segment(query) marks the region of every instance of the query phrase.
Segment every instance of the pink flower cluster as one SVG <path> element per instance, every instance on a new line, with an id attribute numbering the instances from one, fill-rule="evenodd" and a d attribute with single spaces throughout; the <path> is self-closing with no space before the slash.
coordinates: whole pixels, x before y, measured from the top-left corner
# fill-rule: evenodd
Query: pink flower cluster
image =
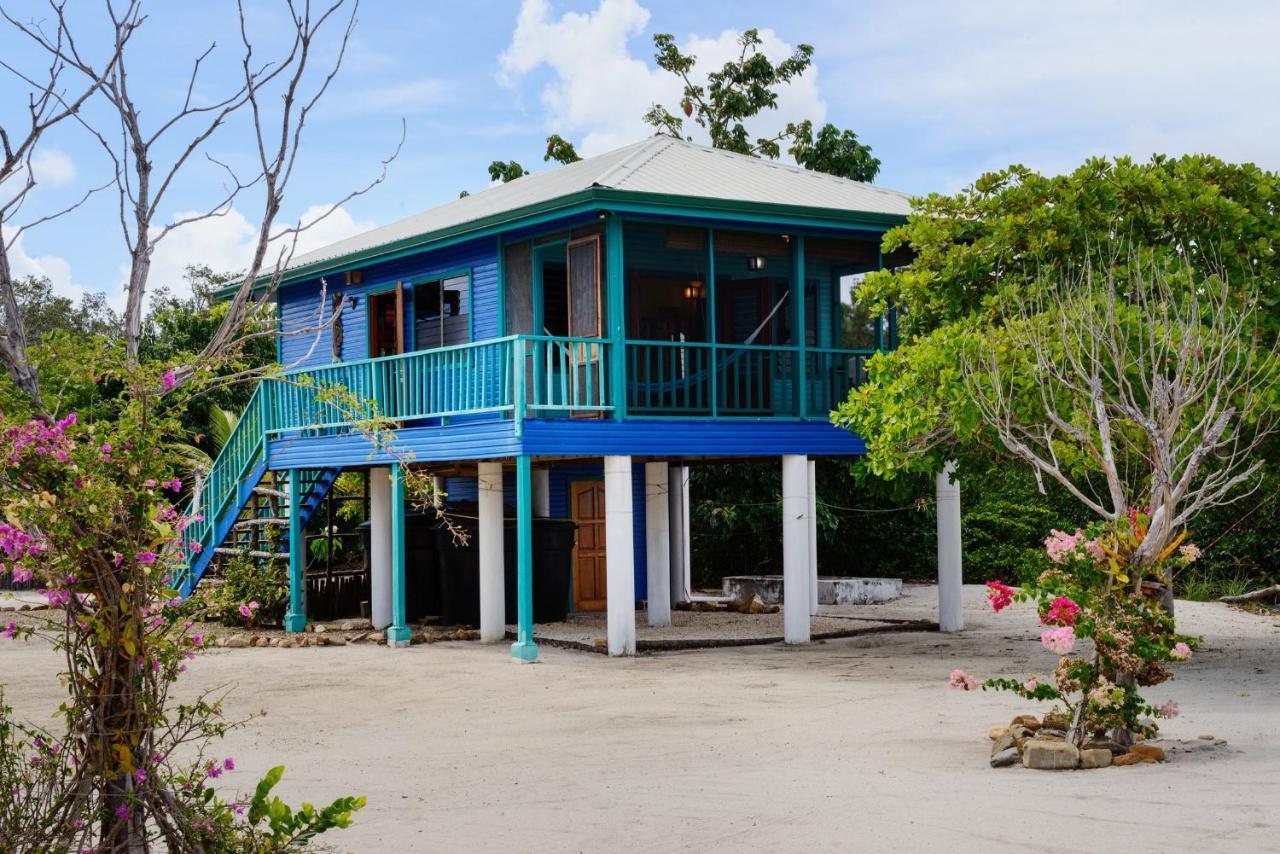
<path id="1" fill-rule="evenodd" d="M 248 619 L 252 618 L 255 611 L 259 609 L 260 606 L 258 602 L 254 601 L 240 604 L 238 609 L 240 614 L 245 618 Z"/>
<path id="2" fill-rule="evenodd" d="M 1059 655 L 1067 655 L 1074 647 L 1076 638 L 1073 626 L 1065 626 L 1057 628 L 1048 629 L 1041 633 L 1041 643 L 1049 650 Z"/>
<path id="3" fill-rule="evenodd" d="M 1058 564 L 1065 564 L 1072 557 L 1078 554 L 1078 550 L 1082 548 L 1093 560 L 1101 560 L 1105 558 L 1105 553 L 1097 540 L 1086 538 L 1085 534 L 1079 529 L 1071 534 L 1052 528 L 1050 536 L 1044 540 L 1045 548 L 1051 561 Z"/>
<path id="4" fill-rule="evenodd" d="M 1169 718 L 1174 718 L 1181 712 L 1176 701 L 1171 699 L 1158 708 L 1162 717 Z"/>
<path id="5" fill-rule="evenodd" d="M 993 609 L 997 613 L 1012 603 L 1013 599 L 1013 589 L 999 580 L 995 580 L 986 582 L 986 587 L 988 588 L 987 595 Z"/>
<path id="6" fill-rule="evenodd" d="M 1044 624 L 1067 626 L 1074 626 L 1077 616 L 1081 610 L 1080 606 L 1068 597 L 1060 596 L 1052 600 L 1044 618 Z"/>
<path id="7" fill-rule="evenodd" d="M 6 561 L 0 561 L 0 576 L 11 570 L 15 582 L 23 583 L 32 579 L 34 573 L 30 568 L 19 564 L 25 559 L 40 556 L 46 549 L 46 543 L 5 522 L 0 522 L 0 549 Z"/>
<path id="8" fill-rule="evenodd" d="M 1183 559 L 1188 563 L 1192 563 L 1199 559 L 1202 555 L 1202 550 L 1197 546 L 1193 544 L 1185 544 L 1179 547 L 1179 552 Z"/>
<path id="9" fill-rule="evenodd" d="M 1170 651 L 1171 657 L 1176 660 L 1183 661 L 1189 658 L 1192 651 L 1188 644 L 1184 642 L 1179 642 L 1174 645 Z"/>
<path id="10" fill-rule="evenodd" d="M 71 413 L 51 426 L 39 420 L 31 420 L 23 424 L 11 427 L 4 432 L 3 441 L 9 446 L 6 450 L 10 462 L 15 464 L 20 462 L 22 455 L 29 450 L 40 456 L 51 456 L 59 462 L 67 462 L 73 443 L 65 435 L 65 431 L 76 423 L 77 417 L 75 413 Z"/>
<path id="11" fill-rule="evenodd" d="M 968 691 L 975 690 L 978 685 L 976 678 L 968 674 L 962 669 L 956 669 L 951 672 L 949 678 L 949 687 Z"/>

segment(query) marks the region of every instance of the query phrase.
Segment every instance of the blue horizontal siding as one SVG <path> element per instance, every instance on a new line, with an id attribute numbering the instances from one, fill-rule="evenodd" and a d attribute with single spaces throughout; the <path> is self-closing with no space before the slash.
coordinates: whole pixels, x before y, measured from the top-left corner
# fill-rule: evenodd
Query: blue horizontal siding
<path id="1" fill-rule="evenodd" d="M 405 341 L 413 342 L 412 284 L 457 271 L 471 271 L 472 340 L 499 337 L 499 323 L 497 238 L 486 238 L 363 268 L 363 285 L 343 286 L 341 273 L 329 277 L 324 306 L 320 306 L 321 283 L 318 279 L 287 286 L 278 295 L 281 324 L 281 359 L 286 366 L 319 366 L 333 363 L 331 330 L 327 328 L 319 334 L 298 332 L 327 322 L 332 316 L 331 299 L 336 290 L 357 298 L 355 308 L 344 308 L 340 319 L 343 329 L 342 357 L 345 362 L 368 357 L 368 295 L 394 287 L 397 282 L 405 282 Z"/>
<path id="2" fill-rule="evenodd" d="M 516 456 L 521 452 L 512 421 L 495 420 L 483 423 L 474 422 L 458 425 L 407 428 L 397 431 L 394 446 L 400 454 L 410 454 L 413 462 L 440 462 Z M 345 467 L 388 464 L 399 460 L 385 450 L 377 449 L 361 434 L 349 433 L 344 435 L 277 439 L 270 442 L 268 448 L 268 466 L 273 470 L 303 467 Z"/>
<path id="3" fill-rule="evenodd" d="M 865 445 L 861 438 L 847 431 L 823 422 L 674 420 L 638 420 L 531 419 L 524 422 L 523 450 L 527 454 L 557 456 L 577 455 L 600 456 L 613 454 L 704 457 L 729 456 L 775 456 L 785 454 L 804 454 L 814 456 L 853 456 L 865 454 Z"/>

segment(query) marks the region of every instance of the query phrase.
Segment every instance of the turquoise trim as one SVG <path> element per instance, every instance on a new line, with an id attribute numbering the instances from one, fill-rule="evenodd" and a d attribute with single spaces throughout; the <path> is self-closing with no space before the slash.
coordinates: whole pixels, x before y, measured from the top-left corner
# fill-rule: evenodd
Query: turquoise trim
<path id="1" fill-rule="evenodd" d="M 404 239 L 344 256 L 326 259 L 288 271 L 277 285 L 282 287 L 322 275 L 344 272 L 426 251 L 499 234 L 517 228 L 524 228 L 605 208 L 620 213 L 688 216 L 701 214 L 706 221 L 753 222 L 784 228 L 811 227 L 844 230 L 887 230 L 906 221 L 906 216 L 778 204 L 742 202 L 592 188 L 547 201 Z M 239 286 L 238 282 L 214 293 L 216 299 L 226 299 L 234 295 Z M 260 276 L 254 291 L 266 285 L 269 276 Z"/>
<path id="2" fill-rule="evenodd" d="M 405 543 L 405 488 L 403 467 L 401 463 L 393 463 L 390 468 L 391 502 L 391 572 L 392 624 L 385 630 L 388 644 L 400 646 L 409 644 L 411 635 L 407 625 L 405 566 L 406 562 Z"/>
<path id="3" fill-rule="evenodd" d="M 511 648 L 511 655 L 519 660 L 532 661 L 537 659 L 538 649 L 533 636 L 532 545 L 531 470 L 531 456 L 521 455 L 516 458 L 517 524 L 517 584 L 518 622 L 517 639 Z"/>
<path id="4" fill-rule="evenodd" d="M 791 292 L 795 296 L 793 308 L 796 318 L 793 339 L 798 352 L 797 364 L 793 373 L 797 378 L 796 404 L 798 412 L 803 416 L 808 414 L 808 380 L 805 282 L 804 235 L 796 235 L 791 239 L 793 262 Z"/>
<path id="5" fill-rule="evenodd" d="M 626 370 L 625 347 L 626 334 L 625 317 L 625 278 L 623 220 L 615 215 L 605 220 L 605 248 L 604 257 L 606 272 L 605 288 L 606 292 L 608 331 L 606 337 L 612 340 L 615 355 L 611 367 L 611 385 L 615 393 L 614 408 L 614 418 L 621 421 L 626 415 Z"/>
<path id="6" fill-rule="evenodd" d="M 301 469 L 291 469 L 288 474 L 289 518 L 289 606 L 283 621 L 286 632 L 296 633 L 305 631 L 307 620 L 305 609 L 305 564 L 304 531 L 302 520 L 302 508 L 303 492 L 301 487 L 302 473 Z"/>

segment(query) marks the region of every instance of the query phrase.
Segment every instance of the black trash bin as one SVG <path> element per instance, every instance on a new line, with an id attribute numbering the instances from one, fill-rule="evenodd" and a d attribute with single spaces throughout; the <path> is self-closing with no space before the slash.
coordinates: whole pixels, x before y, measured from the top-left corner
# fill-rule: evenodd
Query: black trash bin
<path id="1" fill-rule="evenodd" d="M 576 529 L 576 523 L 566 519 L 537 518 L 533 520 L 533 622 L 538 623 L 560 622 L 567 618 L 570 605 L 572 568 Z M 504 556 L 506 613 L 507 622 L 512 625 L 518 621 L 517 538 L 514 520 L 508 520 L 505 526 Z"/>
<path id="2" fill-rule="evenodd" d="M 444 625 L 479 626 L 479 555 L 477 545 L 477 530 L 474 520 L 451 519 L 455 526 L 462 528 L 467 534 L 465 545 L 457 540 L 453 531 L 444 526 L 436 526 L 433 532 L 440 583 L 440 622 Z"/>
<path id="3" fill-rule="evenodd" d="M 406 620 L 410 622 L 420 621 L 424 616 L 439 614 L 441 609 L 441 584 L 439 564 L 436 555 L 436 543 L 435 534 L 436 518 L 434 513 L 407 512 L 405 516 L 406 554 L 405 580 Z M 370 571 L 370 560 L 371 522 L 367 521 L 358 526 L 363 543 L 366 573 Z"/>

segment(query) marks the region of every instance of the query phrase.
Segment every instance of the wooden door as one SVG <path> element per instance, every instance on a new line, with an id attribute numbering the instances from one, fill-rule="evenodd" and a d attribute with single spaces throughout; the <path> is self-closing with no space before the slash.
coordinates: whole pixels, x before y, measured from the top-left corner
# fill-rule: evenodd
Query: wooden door
<path id="1" fill-rule="evenodd" d="M 398 285 L 395 290 L 368 296 L 369 332 L 369 357 L 380 357 L 404 353 L 404 311 L 402 286 Z"/>
<path id="2" fill-rule="evenodd" d="M 577 526 L 577 540 L 574 551 L 573 591 L 575 611 L 600 611 L 606 609 L 606 570 L 605 495 L 603 481 L 574 481 L 570 483 L 571 515 Z"/>

